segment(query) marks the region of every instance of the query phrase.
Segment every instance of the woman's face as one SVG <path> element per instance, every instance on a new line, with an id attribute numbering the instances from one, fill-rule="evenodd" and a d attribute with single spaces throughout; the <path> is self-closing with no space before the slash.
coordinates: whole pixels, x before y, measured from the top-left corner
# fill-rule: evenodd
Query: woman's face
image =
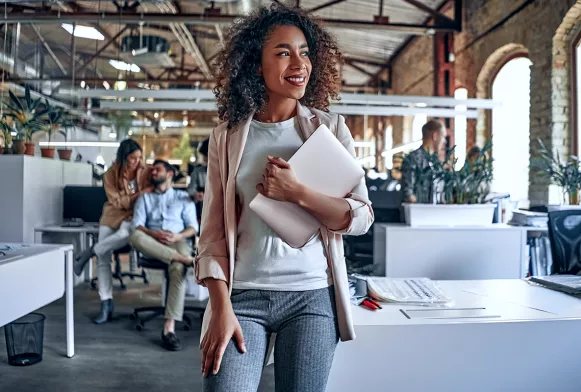
<path id="1" fill-rule="evenodd" d="M 128 170 L 132 171 L 136 169 L 137 169 L 142 158 L 142 154 L 140 150 L 137 150 L 127 156 L 126 166 Z"/>
<path id="2" fill-rule="evenodd" d="M 307 42 L 303 32 L 298 28 L 294 26 L 277 26 L 272 32 L 265 43 L 262 53 L 262 57 L 260 71 L 264 79 L 269 98 L 271 98 L 276 95 L 283 98 L 290 98 L 298 100 L 304 96 L 312 69 Z"/>

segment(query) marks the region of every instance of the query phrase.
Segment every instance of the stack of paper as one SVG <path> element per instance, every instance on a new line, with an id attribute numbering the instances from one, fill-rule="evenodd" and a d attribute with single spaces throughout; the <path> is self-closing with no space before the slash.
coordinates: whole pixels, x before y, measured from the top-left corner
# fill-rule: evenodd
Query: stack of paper
<path id="1" fill-rule="evenodd" d="M 509 223 L 510 225 L 519 226 L 525 226 L 538 227 L 542 228 L 547 227 L 548 219 L 548 214 L 546 213 L 526 211 L 524 210 L 514 210 L 512 218 Z"/>

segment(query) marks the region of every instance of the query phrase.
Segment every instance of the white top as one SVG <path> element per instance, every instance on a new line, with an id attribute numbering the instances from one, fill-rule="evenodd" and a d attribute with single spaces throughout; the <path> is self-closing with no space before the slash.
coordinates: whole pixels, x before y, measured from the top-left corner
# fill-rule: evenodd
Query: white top
<path id="1" fill-rule="evenodd" d="M 300 249 L 293 248 L 287 244 L 257 215 L 249 208 L 249 204 L 257 194 L 256 186 L 261 180 L 268 161 L 267 155 L 276 156 L 288 160 L 299 148 L 303 143 L 296 118 L 279 123 L 262 123 L 254 120 L 251 124 L 236 179 L 236 190 L 242 206 L 240 220 L 238 226 L 238 237 L 233 285 L 233 289 L 251 289 L 285 291 L 301 291 L 318 289 L 328 287 L 332 282 L 323 244 L 319 235 L 315 237 Z"/>

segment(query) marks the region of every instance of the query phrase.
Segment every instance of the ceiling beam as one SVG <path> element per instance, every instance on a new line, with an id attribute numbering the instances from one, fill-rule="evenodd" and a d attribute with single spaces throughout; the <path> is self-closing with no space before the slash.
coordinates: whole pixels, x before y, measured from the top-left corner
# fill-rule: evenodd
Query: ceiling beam
<path id="1" fill-rule="evenodd" d="M 365 59 L 361 59 L 346 55 L 344 55 L 345 60 L 346 62 L 348 61 L 353 63 L 357 63 L 371 66 L 380 67 L 384 67 L 385 65 L 386 64 L 378 61 L 373 61 Z"/>
<path id="2" fill-rule="evenodd" d="M 373 73 L 368 71 L 353 63 L 352 61 L 348 60 L 345 63 L 352 68 L 361 73 L 370 77 L 374 77 L 377 76 Z"/>
<path id="3" fill-rule="evenodd" d="M 53 60 L 61 71 L 63 75 L 67 75 L 67 72 L 65 68 L 56 55 L 50 46 L 42 35 L 38 27 L 33 24 L 31 24 L 31 26 L 34 31 Z"/>
<path id="4" fill-rule="evenodd" d="M 449 24 L 454 27 L 456 21 L 451 19 L 439 11 L 435 10 L 421 2 L 417 0 L 402 0 L 402 1 L 411 5 L 429 14 L 433 17 L 435 21 L 442 22 Z"/>
<path id="5" fill-rule="evenodd" d="M 306 11 L 310 13 L 318 11 L 346 1 L 347 0 L 332 0 L 312 8 Z"/>
<path id="6" fill-rule="evenodd" d="M 126 26 L 118 32 L 115 36 L 108 40 L 106 44 L 104 45 L 84 63 L 84 64 L 77 68 L 76 73 L 79 73 L 89 65 L 97 58 L 112 44 L 123 34 L 124 34 L 126 30 L 127 32 L 128 26 Z"/>
<path id="7" fill-rule="evenodd" d="M 55 23 L 117 23 L 121 22 L 135 24 L 140 22 L 165 24 L 174 23 L 186 23 L 194 25 L 200 25 L 215 26 L 215 24 L 222 24 L 229 25 L 241 15 L 188 14 L 141 13 L 131 14 L 125 14 L 121 16 L 117 13 L 106 12 L 96 13 L 88 12 L 68 13 L 47 12 L 43 11 L 35 13 L 9 13 L 1 22 L 10 24 L 19 23 L 34 23 L 38 24 Z M 332 19 L 322 19 L 326 26 L 331 27 L 356 29 L 385 30 L 400 31 L 420 35 L 429 35 L 436 31 L 444 31 L 453 32 L 458 30 L 454 27 L 435 24 L 431 26 L 419 24 L 393 23 L 376 23 L 372 21 Z"/>
<path id="8" fill-rule="evenodd" d="M 101 84 L 104 80 L 111 84 L 120 81 L 131 83 L 156 84 L 165 83 L 179 85 L 196 85 L 202 82 L 208 82 L 208 80 L 204 78 L 190 79 L 184 78 L 170 79 L 148 78 L 139 78 L 131 79 L 133 78 L 122 79 L 107 77 L 94 79 L 88 78 L 83 78 L 84 81 L 89 84 Z M 32 78 L 13 78 L 9 77 L 5 79 L 7 82 L 12 81 L 22 83 L 31 83 L 46 82 L 48 79 Z M 57 82 L 71 82 L 70 77 L 51 77 L 49 80 Z"/>

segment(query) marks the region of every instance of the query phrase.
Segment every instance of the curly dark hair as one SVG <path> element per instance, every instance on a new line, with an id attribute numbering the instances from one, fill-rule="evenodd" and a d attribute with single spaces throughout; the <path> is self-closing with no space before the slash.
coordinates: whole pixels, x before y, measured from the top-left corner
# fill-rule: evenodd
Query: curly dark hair
<path id="1" fill-rule="evenodd" d="M 276 26 L 294 26 L 300 29 L 306 37 L 312 69 L 304 97 L 300 100 L 301 104 L 309 107 L 327 111 L 330 104 L 330 99 L 338 99 L 341 84 L 340 67 L 343 62 L 343 56 L 334 37 L 306 12 L 297 8 L 290 8 L 274 3 L 268 7 L 260 7 L 247 16 L 236 20 L 227 33 L 225 46 L 217 57 L 216 84 L 214 91 L 217 100 L 218 112 L 220 119 L 228 122 L 228 128 L 232 128 L 245 120 L 253 112 L 263 110 L 268 99 L 267 92 L 263 77 L 257 71 L 261 64 L 262 49 L 266 40 Z"/>

